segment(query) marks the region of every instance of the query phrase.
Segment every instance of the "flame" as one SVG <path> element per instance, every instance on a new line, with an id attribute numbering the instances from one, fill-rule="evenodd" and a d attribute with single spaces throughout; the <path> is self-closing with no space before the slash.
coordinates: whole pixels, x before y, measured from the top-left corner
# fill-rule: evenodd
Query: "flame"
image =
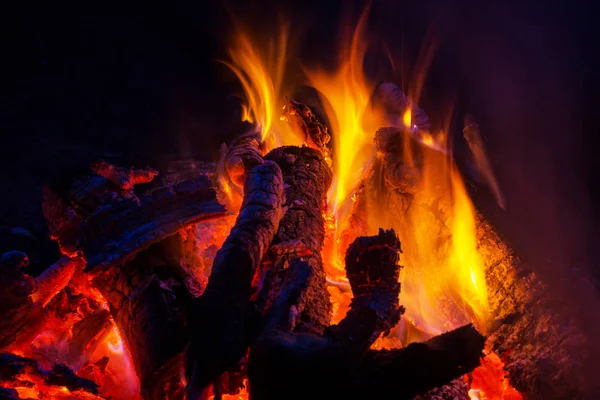
<path id="1" fill-rule="evenodd" d="M 407 307 L 407 316 L 416 329 L 433 335 L 469 322 L 476 322 L 481 330 L 485 327 L 489 307 L 483 262 L 478 252 L 475 233 L 475 211 L 460 175 L 446 148 L 449 142 L 446 132 L 420 132 L 414 123 L 411 102 L 397 117 L 405 125 L 403 153 L 398 155 L 418 176 L 415 201 L 405 215 L 398 215 L 393 205 L 386 204 L 384 199 L 375 199 L 368 211 L 365 228 L 359 230 L 351 224 L 353 205 L 358 202 L 358 185 L 377 157 L 373 139 L 375 130 L 383 126 L 394 126 L 382 110 L 373 107 L 371 99 L 376 86 L 365 77 L 363 65 L 368 46 L 366 27 L 368 8 L 358 20 L 350 41 L 342 48 L 335 71 L 303 67 L 307 81 L 319 94 L 331 127 L 333 150 L 333 181 L 328 195 L 325 219 L 327 235 L 322 253 L 334 306 L 333 322 L 339 321 L 345 314 L 351 295 L 345 275 L 343 256 L 348 245 L 357 235 L 374 234 L 380 228 L 395 228 L 404 246 L 402 280 L 403 284 L 402 303 Z M 263 142 L 291 145 L 296 143 L 276 118 L 285 100 L 282 93 L 289 26 L 284 24 L 279 33 L 277 42 L 264 47 L 245 31 L 238 29 L 229 51 L 231 60 L 225 63 L 235 72 L 243 87 L 249 107 L 244 109 L 244 118 L 253 120 L 262 130 Z M 421 68 L 426 71 L 433 54 L 433 46 L 429 46 L 422 59 Z M 424 79 L 422 75 L 414 83 L 413 98 L 418 100 Z M 225 187 L 225 195 L 229 196 L 229 190 Z"/>
<path id="2" fill-rule="evenodd" d="M 258 41 L 239 24 L 236 24 L 234 36 L 228 51 L 231 60 L 222 61 L 235 74 L 242 86 L 247 104 L 242 106 L 242 121 L 246 121 L 256 124 L 257 128 L 261 130 L 261 138 L 266 151 L 282 144 L 282 142 L 300 144 L 288 124 L 280 122 L 280 111 L 284 103 L 283 86 L 283 80 L 287 58 L 287 45 L 289 38 L 289 25 L 281 23 L 279 32 L 271 37 L 277 37 L 277 40 Z"/>

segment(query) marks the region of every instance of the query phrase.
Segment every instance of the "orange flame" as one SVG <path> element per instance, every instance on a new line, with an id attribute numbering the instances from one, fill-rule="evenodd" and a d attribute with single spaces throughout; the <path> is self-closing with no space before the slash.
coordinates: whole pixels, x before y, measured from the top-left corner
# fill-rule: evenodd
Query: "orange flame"
<path id="1" fill-rule="evenodd" d="M 347 48 L 341 49 L 338 66 L 333 72 L 315 68 L 303 68 L 308 82 L 319 93 L 331 130 L 333 149 L 333 183 L 328 193 L 327 208 L 324 213 L 326 236 L 322 255 L 333 305 L 333 324 L 343 318 L 349 306 L 351 295 L 345 274 L 343 258 L 348 245 L 356 236 L 376 234 L 379 228 L 394 228 L 400 237 L 403 247 L 401 280 L 402 284 L 401 302 L 407 310 L 393 337 L 378 341 L 374 346 L 380 348 L 404 346 L 413 341 L 420 341 L 473 321 L 480 330 L 487 330 L 490 319 L 484 260 L 478 249 L 476 237 L 476 212 L 457 167 L 449 155 L 449 138 L 446 132 L 419 131 L 413 120 L 411 101 L 418 102 L 426 71 L 433 57 L 435 46 L 427 46 L 418 66 L 421 73 L 415 80 L 407 109 L 393 116 L 373 106 L 371 100 L 375 85 L 366 78 L 362 67 L 367 49 L 366 31 L 367 11 L 361 15 Z M 280 31 L 278 44 L 271 44 L 268 49 L 279 48 L 278 57 L 265 50 L 246 32 L 238 30 L 230 53 L 231 61 L 226 63 L 237 75 L 244 89 L 248 106 L 243 108 L 243 119 L 254 122 L 261 130 L 267 150 L 276 145 L 299 145 L 298 138 L 289 132 L 289 127 L 279 124 L 276 117 L 285 101 L 282 93 L 285 62 L 283 58 L 289 31 L 286 24 Z M 353 206 L 361 201 L 358 188 L 378 157 L 373 139 L 376 129 L 390 126 L 397 127 L 405 145 L 398 156 L 416 176 L 415 191 L 410 207 L 401 211 L 384 196 L 379 196 L 368 205 L 366 219 L 357 227 L 351 223 Z"/>

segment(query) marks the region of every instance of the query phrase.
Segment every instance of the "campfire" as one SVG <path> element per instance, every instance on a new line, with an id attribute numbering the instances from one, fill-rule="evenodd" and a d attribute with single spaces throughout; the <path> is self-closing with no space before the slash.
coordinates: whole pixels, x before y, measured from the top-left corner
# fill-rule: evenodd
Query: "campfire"
<path id="1" fill-rule="evenodd" d="M 435 131 L 425 111 L 418 106 L 419 90 L 406 90 L 392 82 L 370 82 L 362 68 L 368 45 L 363 15 L 341 55 L 336 71 L 304 68 L 306 82 L 319 96 L 313 105 L 292 98 L 284 79 L 288 30 L 284 26 L 272 43 L 263 43 L 241 28 L 235 32 L 225 65 L 237 76 L 244 90 L 241 117 L 248 130 L 220 149 L 219 161 L 179 159 L 164 170 L 125 168 L 102 161 L 93 164 L 88 176 L 74 181 L 68 190 L 44 189 L 43 210 L 52 237 L 63 257 L 36 278 L 21 272 L 28 262 L 27 255 L 14 250 L 1 256 L 0 397 L 12 399 L 271 399 L 342 398 L 470 399 L 577 398 L 583 385 L 570 349 L 586 340 L 572 320 L 554 311 L 546 299 L 546 286 L 524 266 L 471 202 L 464 178 L 453 155 L 449 129 Z M 476 123 L 467 118 L 461 132 L 472 153 L 470 162 L 501 207 L 505 206 Z"/>

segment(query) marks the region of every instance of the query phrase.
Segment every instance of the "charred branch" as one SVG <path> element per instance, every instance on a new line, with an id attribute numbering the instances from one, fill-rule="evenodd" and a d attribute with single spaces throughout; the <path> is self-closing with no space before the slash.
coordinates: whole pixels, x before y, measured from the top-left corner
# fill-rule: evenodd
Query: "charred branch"
<path id="1" fill-rule="evenodd" d="M 283 214 L 282 206 L 284 186 L 279 166 L 275 162 L 267 161 L 246 173 L 245 196 L 236 222 L 224 244 L 215 257 L 211 275 L 205 291 L 192 305 L 191 326 L 191 339 L 187 354 L 186 374 L 189 382 L 188 398 L 195 399 L 217 378 L 244 356 L 252 336 L 250 323 L 252 315 L 251 298 L 253 291 L 253 278 L 276 232 Z"/>
<path id="2" fill-rule="evenodd" d="M 395 350 L 369 351 L 356 375 L 357 380 L 353 392 L 359 396 L 384 397 L 392 393 L 399 398 L 408 399 L 435 387 L 441 386 L 471 371 L 479 365 L 486 339 L 474 329 L 472 325 L 468 325 L 435 337 L 424 343 L 414 343 L 402 349 Z M 397 381 L 402 378 L 402 385 Z"/>

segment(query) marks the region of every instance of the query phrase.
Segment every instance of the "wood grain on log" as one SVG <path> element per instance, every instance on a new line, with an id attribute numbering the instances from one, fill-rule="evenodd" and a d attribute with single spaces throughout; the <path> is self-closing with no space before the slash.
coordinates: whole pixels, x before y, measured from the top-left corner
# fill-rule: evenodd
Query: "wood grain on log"
<path id="1" fill-rule="evenodd" d="M 143 174 L 142 178 L 131 177 L 126 183 L 119 185 L 104 177 L 93 176 L 76 183 L 64 196 L 60 196 L 47 187 L 44 191 L 44 213 L 48 222 L 52 236 L 57 241 L 62 252 L 70 256 L 83 255 L 87 263 L 87 270 L 107 268 L 114 265 L 122 264 L 134 258 L 137 253 L 173 234 L 192 223 L 220 216 L 225 214 L 225 208 L 217 201 L 211 180 L 206 176 L 199 176 L 193 179 L 163 185 L 137 196 L 133 192 L 133 184 L 148 181 L 149 177 Z"/>
<path id="2" fill-rule="evenodd" d="M 41 304 L 32 300 L 31 296 L 35 291 L 35 279 L 20 270 L 28 265 L 28 258 L 23 252 L 11 251 L 0 256 L 0 304 L 3 304 L 0 308 L 0 351 L 5 350 L 10 347 L 18 347 L 29 344 L 42 329 L 46 320 L 46 313 Z"/>
<path id="3" fill-rule="evenodd" d="M 172 272 L 171 264 L 161 259 L 161 243 L 152 246 L 140 254 L 132 261 L 119 268 L 113 268 L 103 271 L 94 278 L 93 283 L 108 301 L 112 315 L 132 358 L 141 386 L 141 393 L 145 398 L 152 399 L 171 398 L 175 399 L 182 398 L 183 390 L 180 380 L 180 371 L 183 366 L 182 354 L 188 339 L 186 310 L 191 299 L 184 286 Z M 157 276 L 160 270 L 162 277 Z"/>
<path id="4" fill-rule="evenodd" d="M 253 278 L 276 232 L 283 214 L 284 186 L 279 166 L 270 160 L 263 163 L 253 168 L 246 174 L 245 193 L 241 209 L 234 226 L 215 258 L 211 275 L 204 293 L 192 304 L 190 320 L 192 333 L 189 347 L 187 351 L 186 373 L 188 380 L 188 399 L 199 398 L 209 385 L 244 356 L 252 338 L 252 314 L 251 297 L 253 293 Z"/>
<path id="5" fill-rule="evenodd" d="M 69 258 L 71 257 L 64 257 L 43 271 L 40 275 L 35 278 L 36 289 L 32 296 L 33 302 L 40 302 L 45 307 L 56 294 L 66 287 L 77 269 L 83 269 L 85 262 L 81 257 Z"/>
<path id="6" fill-rule="evenodd" d="M 285 146 L 275 149 L 265 156 L 265 159 L 274 161 L 281 167 L 285 188 L 286 210 L 265 260 L 268 275 L 264 280 L 263 293 L 269 293 L 265 303 L 267 311 L 278 295 L 288 267 L 297 257 L 311 266 L 310 283 L 300 297 L 297 305 L 298 317 L 294 331 L 321 334 L 330 322 L 332 308 L 326 285 L 326 277 L 321 257 L 321 251 L 325 235 L 324 218 L 327 191 L 331 183 L 332 173 L 321 152 L 308 147 Z"/>

